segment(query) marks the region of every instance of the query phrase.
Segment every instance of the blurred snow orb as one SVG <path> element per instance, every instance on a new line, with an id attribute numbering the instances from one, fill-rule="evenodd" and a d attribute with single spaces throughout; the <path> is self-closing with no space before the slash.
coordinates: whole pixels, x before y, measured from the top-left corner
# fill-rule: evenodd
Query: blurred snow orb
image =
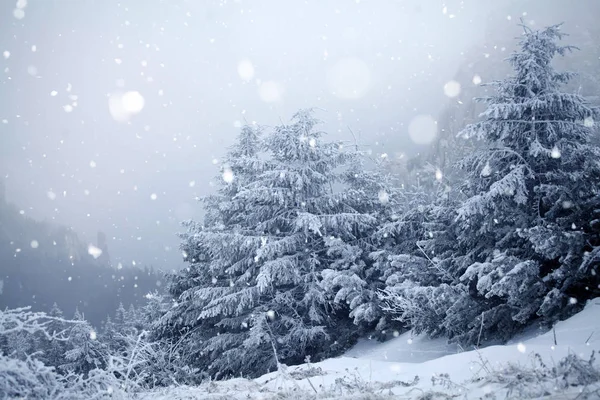
<path id="1" fill-rule="evenodd" d="M 102 250 L 95 246 L 91 244 L 88 247 L 88 254 L 89 254 L 95 259 L 96 259 L 102 255 Z"/>
<path id="2" fill-rule="evenodd" d="M 275 312 L 273 310 L 269 310 L 267 313 L 267 315 L 270 320 L 274 320 L 275 318 Z"/>
<path id="3" fill-rule="evenodd" d="M 39 242 L 36 240 L 32 240 L 30 244 L 31 248 L 35 249 L 39 247 Z"/>
<path id="4" fill-rule="evenodd" d="M 64 111 L 67 113 L 69 113 L 73 111 L 73 106 L 68 104 L 68 105 L 63 106 Z"/>
<path id="5" fill-rule="evenodd" d="M 50 92 L 50 96 L 53 97 L 54 97 L 59 93 L 55 90 L 54 90 Z"/>
<path id="6" fill-rule="evenodd" d="M 19 20 L 24 18 L 25 14 L 25 11 L 21 8 L 16 8 L 15 10 L 14 8 L 13 15 L 14 17 Z"/>
<path id="7" fill-rule="evenodd" d="M 243 80 L 247 81 L 251 80 L 254 76 L 254 67 L 252 63 L 247 59 L 246 59 L 239 62 L 237 70 L 239 75 Z"/>
<path id="8" fill-rule="evenodd" d="M 419 115 L 411 120 L 408 128 L 410 137 L 413 142 L 417 144 L 423 144 L 421 145 L 430 144 L 434 140 L 437 134 L 437 122 L 429 115 Z"/>
<path id="9" fill-rule="evenodd" d="M 114 120 L 121 122 L 127 122 L 131 116 L 140 112 L 143 108 L 145 104 L 145 98 L 137 91 L 130 91 L 123 93 L 114 93 L 109 98 L 109 111 Z"/>
<path id="10" fill-rule="evenodd" d="M 52 191 L 49 191 L 47 192 L 47 196 L 50 200 L 54 200 L 56 197 L 56 193 L 55 193 Z"/>
<path id="11" fill-rule="evenodd" d="M 27 5 L 27 0 L 17 0 L 16 5 L 16 6 L 18 9 L 22 9 L 26 7 Z"/>
<path id="12" fill-rule="evenodd" d="M 232 170 L 229 168 L 225 168 L 224 172 L 223 173 L 223 180 L 227 183 L 232 183 L 234 179 L 234 175 Z"/>
<path id="13" fill-rule="evenodd" d="M 517 345 L 517 349 L 520 353 L 524 353 L 526 352 L 526 348 L 525 344 L 521 343 L 518 343 Z"/>
<path id="14" fill-rule="evenodd" d="M 327 82 L 330 89 L 336 97 L 343 99 L 358 99 L 365 95 L 369 88 L 371 81 L 371 77 L 369 68 L 365 62 L 356 58 L 346 58 L 340 60 L 329 69 L 327 76 Z"/>
<path id="15" fill-rule="evenodd" d="M 97 164 L 96 163 L 96 162 L 92 160 L 89 164 L 91 168 L 95 168 Z"/>
<path id="16" fill-rule="evenodd" d="M 281 100 L 283 91 L 283 87 L 278 83 L 274 81 L 268 81 L 261 83 L 258 90 L 259 96 L 263 101 L 268 102 L 276 102 Z"/>
<path id="17" fill-rule="evenodd" d="M 483 177 L 487 177 L 491 175 L 492 170 L 490 165 L 489 162 L 486 162 L 486 163 L 480 174 Z"/>
<path id="18" fill-rule="evenodd" d="M 551 157 L 555 159 L 557 159 L 561 157 L 561 153 L 559 149 L 558 149 L 555 145 L 551 151 Z"/>
<path id="19" fill-rule="evenodd" d="M 37 76 L 38 74 L 37 66 L 36 68 L 34 65 L 29 65 L 27 69 L 28 74 L 30 74 L 32 76 Z"/>
<path id="20" fill-rule="evenodd" d="M 95 331 L 91 330 L 93 331 L 90 331 L 90 338 L 91 340 L 95 340 L 97 339 L 97 335 Z"/>
<path id="21" fill-rule="evenodd" d="M 481 84 L 482 80 L 480 76 L 478 75 L 474 75 L 473 80 L 472 79 L 473 84 L 477 85 Z"/>
<path id="22" fill-rule="evenodd" d="M 584 126 L 590 128 L 594 127 L 594 119 L 592 117 L 588 117 L 584 119 Z"/>
<path id="23" fill-rule="evenodd" d="M 386 191 L 382 190 L 378 193 L 378 198 L 381 203 L 384 204 L 388 203 L 389 201 L 389 195 Z"/>
<path id="24" fill-rule="evenodd" d="M 452 98 L 456 97 L 460 94 L 461 88 L 461 86 L 459 82 L 452 80 L 451 80 L 444 85 L 444 94 L 448 97 Z"/>
<path id="25" fill-rule="evenodd" d="M 137 91 L 128 91 L 123 95 L 122 100 L 123 106 L 126 112 L 133 114 L 139 113 L 143 108 L 145 104 L 145 100 L 143 96 Z"/>
<path id="26" fill-rule="evenodd" d="M 443 173 L 442 172 L 438 167 L 435 172 L 435 176 L 436 180 L 441 181 L 443 177 Z"/>
<path id="27" fill-rule="evenodd" d="M 10 57 L 11 53 L 8 51 L 3 51 L 3 56 L 6 60 L 7 59 Z"/>
<path id="28" fill-rule="evenodd" d="M 155 200 L 157 199 L 157 195 L 156 193 L 152 193 L 150 196 L 151 200 Z"/>

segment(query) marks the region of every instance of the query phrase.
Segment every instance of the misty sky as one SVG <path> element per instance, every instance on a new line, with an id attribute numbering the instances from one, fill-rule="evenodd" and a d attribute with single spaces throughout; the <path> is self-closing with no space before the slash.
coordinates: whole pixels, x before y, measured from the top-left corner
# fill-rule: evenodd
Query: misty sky
<path id="1" fill-rule="evenodd" d="M 0 1 L 0 175 L 5 178 L 8 198 L 33 218 L 52 220 L 72 227 L 87 241 L 94 242 L 98 229 L 106 233 L 113 262 L 150 264 L 167 270 L 181 265 L 177 234 L 181 220 L 200 217 L 202 211 L 194 198 L 209 193 L 218 170 L 218 161 L 244 121 L 273 125 L 289 118 L 297 108 L 322 107 L 318 115 L 334 139 L 350 140 L 348 126 L 377 152 L 414 154 L 422 148 L 411 142 L 407 126 L 418 114 L 436 117 L 449 100 L 444 93 L 444 84 L 453 79 L 462 60 L 461 53 L 484 42 L 487 20 L 512 2 L 526 11 L 531 1 L 437 0 L 312 0 L 308 1 L 276 0 L 253 1 L 63 0 Z M 513 28 L 518 17 L 500 16 L 507 26 Z M 131 92 L 124 106 L 121 94 Z"/>

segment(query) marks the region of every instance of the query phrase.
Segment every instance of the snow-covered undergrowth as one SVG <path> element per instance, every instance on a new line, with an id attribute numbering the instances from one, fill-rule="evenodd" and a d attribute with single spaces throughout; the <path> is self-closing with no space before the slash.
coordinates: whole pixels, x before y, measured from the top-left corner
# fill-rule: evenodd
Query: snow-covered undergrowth
<path id="1" fill-rule="evenodd" d="M 533 398 L 556 399 L 600 399 L 600 364 L 594 357 L 594 351 L 600 350 L 600 298 L 588 302 L 584 310 L 567 320 L 557 323 L 554 329 L 546 332 L 527 332 L 507 344 L 466 351 L 448 344 L 442 339 L 431 340 L 407 333 L 387 342 L 362 341 L 343 356 L 319 362 L 287 367 L 254 380 L 240 379 L 207 383 L 197 387 L 185 387 L 169 388 L 141 394 L 142 399 L 383 399 L 391 398 L 406 399 L 440 399 L 461 398 L 476 399 Z"/>

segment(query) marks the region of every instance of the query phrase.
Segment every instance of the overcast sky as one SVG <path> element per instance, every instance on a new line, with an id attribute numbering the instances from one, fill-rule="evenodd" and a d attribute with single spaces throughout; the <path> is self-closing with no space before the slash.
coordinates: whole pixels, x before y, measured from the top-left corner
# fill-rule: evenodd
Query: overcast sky
<path id="1" fill-rule="evenodd" d="M 0 1 L 0 175 L 5 177 L 8 198 L 33 218 L 52 220 L 72 227 L 86 240 L 94 243 L 97 230 L 107 233 L 112 260 L 128 266 L 133 262 L 169 269 L 181 265 L 177 234 L 180 220 L 199 217 L 202 211 L 194 198 L 209 193 L 225 148 L 231 144 L 243 120 L 271 126 L 289 118 L 297 108 L 321 107 L 318 117 L 326 121 L 325 129 L 336 139 L 349 139 L 348 126 L 377 152 L 414 154 L 421 148 L 411 141 L 407 125 L 420 114 L 436 117 L 448 101 L 443 86 L 454 77 L 461 61 L 461 53 L 484 42 L 486 22 L 510 3 L 523 3 L 523 12 L 532 1 L 436 0 L 270 0 L 258 1 L 58 0 Z M 517 17 L 501 16 L 512 28 Z"/>

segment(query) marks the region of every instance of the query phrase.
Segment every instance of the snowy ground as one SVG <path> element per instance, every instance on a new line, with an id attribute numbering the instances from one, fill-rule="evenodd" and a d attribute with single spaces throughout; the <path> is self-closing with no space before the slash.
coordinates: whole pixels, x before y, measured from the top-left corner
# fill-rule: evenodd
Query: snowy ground
<path id="1" fill-rule="evenodd" d="M 541 332 L 531 329 L 507 345 L 486 347 L 477 351 L 462 351 L 455 345 L 449 345 L 442 339 L 430 340 L 423 337 L 414 337 L 407 333 L 385 343 L 363 340 L 343 356 L 317 363 L 290 367 L 283 372 L 270 373 L 255 380 L 238 379 L 212 383 L 193 388 L 171 388 L 143 394 L 142 399 L 297 399 L 320 398 L 335 399 L 370 399 L 397 398 L 401 399 L 488 398 L 533 398 L 556 399 L 600 399 L 600 386 L 597 382 L 590 385 L 571 386 L 569 383 L 598 379 L 590 375 L 594 370 L 589 364 L 561 365 L 560 360 L 570 355 L 577 355 L 588 362 L 593 350 L 600 350 L 600 298 L 589 302 L 581 313 L 557 324 L 554 331 Z M 552 372 L 552 368 L 568 371 L 557 378 Z M 594 363 L 597 369 L 600 363 Z"/>

